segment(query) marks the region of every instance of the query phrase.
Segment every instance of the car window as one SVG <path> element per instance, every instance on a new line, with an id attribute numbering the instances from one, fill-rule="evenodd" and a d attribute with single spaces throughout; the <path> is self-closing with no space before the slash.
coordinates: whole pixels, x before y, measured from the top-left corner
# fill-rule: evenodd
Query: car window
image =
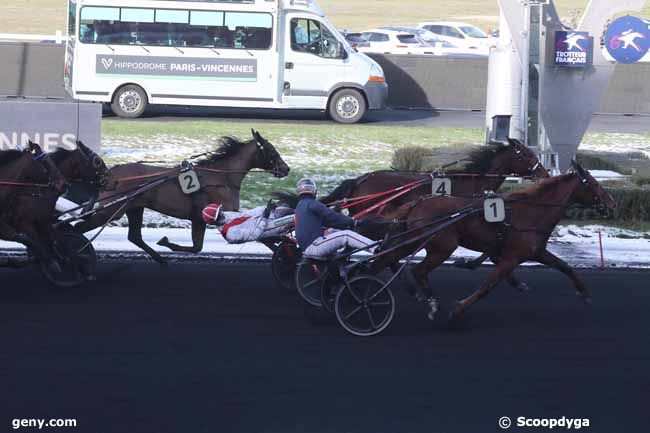
<path id="1" fill-rule="evenodd" d="M 464 26 L 459 28 L 467 35 L 473 38 L 488 38 L 487 34 L 486 34 L 481 30 L 478 28 L 471 26 Z"/>
<path id="2" fill-rule="evenodd" d="M 343 49 L 341 44 L 330 30 L 318 21 L 314 20 L 299 18 L 295 18 L 291 20 L 291 44 L 294 51 L 310 53 L 325 58 L 339 58 Z"/>
<path id="3" fill-rule="evenodd" d="M 450 37 L 462 39 L 464 39 L 464 35 L 459 31 L 456 28 L 448 26 L 444 26 L 443 29 L 443 35 Z"/>
<path id="4" fill-rule="evenodd" d="M 428 26 L 424 26 L 424 28 L 434 33 L 438 34 L 442 34 L 442 27 L 439 25 L 426 25 Z"/>
<path id="5" fill-rule="evenodd" d="M 407 44 L 419 44 L 419 42 L 415 35 L 398 35 L 397 38 L 398 39 L 400 43 Z"/>

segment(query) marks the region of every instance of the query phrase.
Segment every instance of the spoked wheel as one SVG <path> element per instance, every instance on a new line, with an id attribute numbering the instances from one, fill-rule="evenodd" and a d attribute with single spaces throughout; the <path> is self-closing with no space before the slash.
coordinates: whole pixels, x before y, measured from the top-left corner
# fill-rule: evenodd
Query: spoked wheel
<path id="1" fill-rule="evenodd" d="M 274 279 L 281 288 L 288 290 L 295 290 L 296 274 L 296 269 L 301 256 L 300 250 L 299 249 L 295 242 L 283 241 L 274 252 L 272 258 L 272 271 Z"/>
<path id="2" fill-rule="evenodd" d="M 94 279 L 97 259 L 94 248 L 87 238 L 80 234 L 68 231 L 57 233 L 57 238 L 53 246 L 55 260 L 58 266 L 53 266 L 41 261 L 39 264 L 41 272 L 47 280 L 55 286 L 66 288 L 77 286 L 88 280 Z"/>
<path id="3" fill-rule="evenodd" d="M 321 282 L 327 272 L 328 264 L 324 262 L 309 260 L 301 261 L 296 270 L 296 277 L 295 282 L 297 290 L 302 299 L 309 304 L 315 307 L 322 308 L 321 295 Z"/>
<path id="4" fill-rule="evenodd" d="M 389 326 L 394 316 L 395 310 L 395 300 L 391 291 L 382 280 L 376 277 L 367 275 L 360 275 L 349 280 L 347 285 L 338 293 L 335 303 L 335 314 L 341 326 L 353 335 L 365 337 L 379 334 Z"/>

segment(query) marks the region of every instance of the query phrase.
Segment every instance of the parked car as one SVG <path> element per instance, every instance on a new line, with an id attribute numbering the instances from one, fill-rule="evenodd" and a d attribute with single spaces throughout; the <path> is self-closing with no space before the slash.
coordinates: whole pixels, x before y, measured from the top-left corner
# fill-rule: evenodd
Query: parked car
<path id="1" fill-rule="evenodd" d="M 362 32 L 363 38 L 369 42 L 369 47 L 360 47 L 358 51 L 375 53 L 396 54 L 411 54 L 434 55 L 442 55 L 441 49 L 427 45 L 424 41 L 415 34 L 407 32 L 377 28 Z"/>
<path id="2" fill-rule="evenodd" d="M 473 51 L 479 54 L 488 55 L 490 46 L 494 44 L 494 40 L 487 35 L 483 30 L 471 24 L 460 22 L 423 22 L 418 24 L 417 28 L 422 28 L 430 31 L 436 34 L 442 39 L 455 45 L 460 48 L 465 48 Z"/>
<path id="3" fill-rule="evenodd" d="M 370 45 L 368 41 L 364 38 L 360 32 L 351 32 L 347 30 L 340 30 L 339 32 L 342 34 L 351 47 L 356 49 L 360 47 L 369 47 Z"/>
<path id="4" fill-rule="evenodd" d="M 439 50 L 439 54 L 446 55 L 451 55 L 474 56 L 476 55 L 485 56 L 476 52 L 476 50 L 472 50 L 465 48 L 461 48 L 456 46 L 452 43 L 442 39 L 441 37 L 430 31 L 422 28 L 395 26 L 383 26 L 379 29 L 399 31 L 416 35 L 423 45 L 436 48 Z"/>

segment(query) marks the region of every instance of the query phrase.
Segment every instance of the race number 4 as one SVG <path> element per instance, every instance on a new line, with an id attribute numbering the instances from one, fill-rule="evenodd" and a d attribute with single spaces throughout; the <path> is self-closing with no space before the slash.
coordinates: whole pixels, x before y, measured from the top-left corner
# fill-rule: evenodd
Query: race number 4
<path id="1" fill-rule="evenodd" d="M 484 210 L 485 220 L 489 223 L 499 223 L 505 221 L 506 217 L 506 213 L 504 200 L 501 198 L 492 198 L 484 200 Z"/>
<path id="2" fill-rule="evenodd" d="M 437 196 L 447 196 L 452 194 L 452 184 L 451 179 L 447 178 L 434 178 L 432 182 L 432 195 Z"/>
<path id="3" fill-rule="evenodd" d="M 183 193 L 188 195 L 196 192 L 200 190 L 201 188 L 198 176 L 194 170 L 191 170 L 186 172 L 181 173 L 178 178 L 181 189 Z"/>

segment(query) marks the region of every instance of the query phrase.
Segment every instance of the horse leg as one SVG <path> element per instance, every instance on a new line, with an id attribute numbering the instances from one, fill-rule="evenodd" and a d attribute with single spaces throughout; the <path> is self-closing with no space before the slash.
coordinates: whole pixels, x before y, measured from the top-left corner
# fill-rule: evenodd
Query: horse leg
<path id="1" fill-rule="evenodd" d="M 144 208 L 134 208 L 127 211 L 126 213 L 129 225 L 128 236 L 129 241 L 143 250 L 153 259 L 161 265 L 161 267 L 168 267 L 168 262 L 158 253 L 149 246 L 144 241 L 143 242 L 141 228 L 142 230 Z"/>
<path id="2" fill-rule="evenodd" d="M 545 249 L 537 258 L 539 262 L 561 272 L 571 279 L 579 294 L 587 304 L 592 302 L 591 293 L 577 273 L 564 261 Z"/>
<path id="3" fill-rule="evenodd" d="M 484 297 L 498 284 L 509 275 L 519 264 L 519 262 L 513 259 L 507 259 L 505 260 L 500 260 L 496 267 L 488 276 L 478 290 L 477 290 L 469 296 L 457 302 L 456 306 L 450 315 L 450 323 L 460 318 L 469 307 Z"/>
<path id="4" fill-rule="evenodd" d="M 506 277 L 506 282 L 512 287 L 522 292 L 526 292 L 531 291 L 530 286 L 526 283 L 520 280 L 512 274 L 511 274 Z M 501 259 L 497 257 L 489 257 L 494 264 L 498 264 Z"/>
<path id="5" fill-rule="evenodd" d="M 168 238 L 164 237 L 158 241 L 158 245 L 168 248 L 175 252 L 182 252 L 196 254 L 202 251 L 203 247 L 206 229 L 206 225 L 203 221 L 193 220 L 192 223 L 192 234 L 193 246 L 183 246 L 170 242 Z"/>

